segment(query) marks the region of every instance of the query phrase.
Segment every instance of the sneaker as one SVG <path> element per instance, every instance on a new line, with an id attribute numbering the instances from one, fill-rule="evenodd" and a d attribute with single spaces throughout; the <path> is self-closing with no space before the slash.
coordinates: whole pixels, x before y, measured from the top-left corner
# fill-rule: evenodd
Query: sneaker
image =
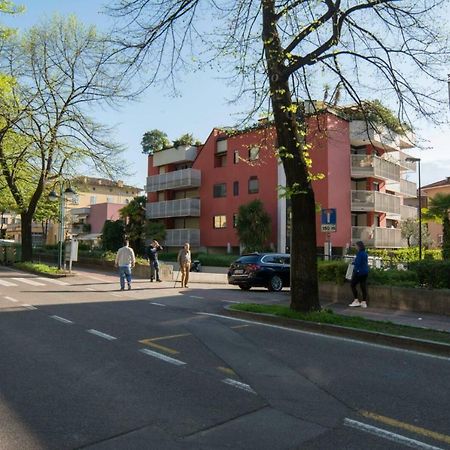
<path id="1" fill-rule="evenodd" d="M 162 282 L 162 280 L 160 279 L 155 280 L 158 282 Z"/>
<path id="2" fill-rule="evenodd" d="M 151 279 L 150 278 L 150 282 L 153 282 L 155 280 Z"/>
<path id="3" fill-rule="evenodd" d="M 132 284 L 128 283 L 128 290 L 131 290 L 131 285 Z"/>
<path id="4" fill-rule="evenodd" d="M 124 287 L 122 287 L 121 286 L 120 291 L 124 291 Z"/>
<path id="5" fill-rule="evenodd" d="M 362 305 L 359 301 L 358 299 L 355 299 L 353 302 L 348 305 L 348 306 L 353 307 L 360 307 Z"/>
<path id="6" fill-rule="evenodd" d="M 363 308 L 367 308 L 367 302 L 365 301 L 361 301 L 360 305 L 362 309 Z"/>

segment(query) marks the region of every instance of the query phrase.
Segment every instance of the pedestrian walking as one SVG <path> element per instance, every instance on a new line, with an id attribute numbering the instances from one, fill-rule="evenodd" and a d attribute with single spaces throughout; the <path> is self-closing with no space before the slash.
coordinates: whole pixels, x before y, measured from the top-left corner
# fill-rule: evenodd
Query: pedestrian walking
<path id="1" fill-rule="evenodd" d="M 115 267 L 119 267 L 120 285 L 120 289 L 122 292 L 125 288 L 125 279 L 127 282 L 128 290 L 132 289 L 131 288 L 131 270 L 135 265 L 135 255 L 133 249 L 129 247 L 129 240 L 124 240 L 124 246 L 119 249 L 116 255 L 115 262 Z"/>
<path id="2" fill-rule="evenodd" d="M 368 255 L 365 249 L 365 245 L 362 241 L 358 241 L 356 244 L 358 251 L 355 259 L 353 263 L 354 267 L 351 282 L 351 287 L 354 299 L 352 303 L 349 304 L 350 307 L 358 307 L 367 308 L 367 279 L 369 271 L 368 259 Z M 362 300 L 360 301 L 358 297 L 358 293 L 357 286 L 359 284 L 361 289 L 362 295 Z"/>
<path id="3" fill-rule="evenodd" d="M 158 252 L 164 249 L 156 240 L 152 240 L 147 253 L 147 258 L 149 262 L 150 270 L 150 282 L 153 282 L 155 278 L 157 282 L 161 282 L 159 271 L 159 267 Z"/>
<path id="4" fill-rule="evenodd" d="M 189 243 L 185 243 L 182 249 L 179 251 L 177 260 L 180 268 L 181 276 L 181 287 L 188 287 L 189 276 L 191 263 L 191 256 L 190 245 Z"/>

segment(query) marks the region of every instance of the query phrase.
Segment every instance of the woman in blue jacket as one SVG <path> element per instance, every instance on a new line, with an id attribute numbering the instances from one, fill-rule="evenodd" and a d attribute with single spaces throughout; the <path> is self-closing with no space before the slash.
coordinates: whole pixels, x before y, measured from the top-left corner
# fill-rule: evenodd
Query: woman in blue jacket
<path id="1" fill-rule="evenodd" d="M 362 241 L 358 241 L 356 244 L 358 251 L 355 259 L 353 263 L 354 267 L 351 283 L 351 287 L 353 294 L 354 301 L 348 306 L 353 307 L 358 307 L 367 308 L 367 279 L 369 271 L 368 259 L 368 255 L 365 249 L 364 243 Z M 363 300 L 359 301 L 358 296 L 357 286 L 359 283 L 362 293 L 362 299 Z"/>

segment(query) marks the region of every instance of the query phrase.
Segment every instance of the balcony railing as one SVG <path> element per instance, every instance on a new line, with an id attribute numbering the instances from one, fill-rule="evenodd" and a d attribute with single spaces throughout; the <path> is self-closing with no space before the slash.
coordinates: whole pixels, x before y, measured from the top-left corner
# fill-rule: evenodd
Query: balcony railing
<path id="1" fill-rule="evenodd" d="M 361 120 L 350 121 L 350 137 L 352 145 L 360 146 L 365 145 L 372 145 L 376 147 L 381 148 L 387 151 L 394 151 L 399 149 L 400 143 L 400 139 L 398 134 L 382 126 L 377 127 L 376 129 L 365 121 Z"/>
<path id="2" fill-rule="evenodd" d="M 352 242 L 353 244 L 360 240 L 364 242 L 366 246 L 380 248 L 399 248 L 405 246 L 405 242 L 401 236 L 401 230 L 396 228 L 368 227 L 358 226 L 356 227 L 352 227 Z"/>
<path id="3" fill-rule="evenodd" d="M 351 211 L 364 211 L 383 212 L 392 215 L 400 215 L 400 197 L 375 191 L 356 190 L 351 192 Z"/>
<path id="4" fill-rule="evenodd" d="M 155 167 L 164 166 L 170 164 L 180 163 L 187 162 L 191 162 L 195 160 L 198 151 L 196 146 L 186 146 L 182 145 L 182 146 L 170 148 L 155 152 L 153 156 L 153 166 Z"/>
<path id="5" fill-rule="evenodd" d="M 408 197 L 413 198 L 417 196 L 417 187 L 416 183 L 406 180 L 401 179 L 400 182 L 386 182 L 386 189 L 400 194 L 404 197 Z"/>
<path id="6" fill-rule="evenodd" d="M 176 217 L 200 217 L 200 199 L 192 198 L 187 198 L 185 199 L 180 199 L 169 201 L 155 202 L 147 204 L 146 215 L 147 219 L 154 219 Z"/>
<path id="7" fill-rule="evenodd" d="M 351 155 L 351 176 L 355 178 L 364 178 L 371 177 L 395 181 L 400 181 L 400 166 L 394 162 L 372 155 Z"/>
<path id="8" fill-rule="evenodd" d="M 89 216 L 91 210 L 90 207 L 82 207 L 78 208 L 72 208 L 68 209 L 69 213 L 73 216 Z"/>
<path id="9" fill-rule="evenodd" d="M 184 169 L 165 173 L 147 177 L 147 192 L 155 192 L 173 189 L 182 189 L 198 187 L 201 185 L 201 171 L 197 169 Z"/>
<path id="10" fill-rule="evenodd" d="M 417 208 L 405 205 L 401 205 L 401 220 L 413 219 L 417 219 L 418 217 L 418 210 Z"/>
<path id="11" fill-rule="evenodd" d="M 187 241 L 191 246 L 198 247 L 200 244 L 200 229 L 170 229 L 166 231 L 165 246 L 172 247 L 170 246 L 182 247 Z"/>

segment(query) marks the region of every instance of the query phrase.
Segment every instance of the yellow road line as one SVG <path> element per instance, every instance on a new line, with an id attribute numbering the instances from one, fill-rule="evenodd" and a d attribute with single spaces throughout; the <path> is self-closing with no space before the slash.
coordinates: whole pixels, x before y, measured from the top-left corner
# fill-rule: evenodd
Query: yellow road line
<path id="1" fill-rule="evenodd" d="M 175 350 L 165 346 L 158 344 L 155 343 L 155 341 L 159 341 L 169 339 L 174 339 L 176 338 L 190 336 L 190 334 L 177 334 L 179 335 L 174 335 L 164 336 L 146 339 L 140 340 L 138 341 L 143 344 L 157 349 L 167 353 L 175 355 L 175 354 L 179 354 L 179 352 Z"/>
<path id="2" fill-rule="evenodd" d="M 399 421 L 395 419 L 384 416 L 372 412 L 361 410 L 358 412 L 363 416 L 388 425 L 406 430 L 432 439 L 450 444 L 450 436 L 436 432 L 420 427 L 403 422 Z"/>
<path id="3" fill-rule="evenodd" d="M 158 341 L 162 340 L 171 339 L 182 337 L 190 336 L 192 334 L 188 333 L 186 334 L 182 334 L 165 336 L 153 338 L 149 339 L 149 341 Z"/>
<path id="4" fill-rule="evenodd" d="M 236 375 L 236 374 L 233 369 L 221 366 L 217 367 L 218 370 L 228 375 Z"/>

